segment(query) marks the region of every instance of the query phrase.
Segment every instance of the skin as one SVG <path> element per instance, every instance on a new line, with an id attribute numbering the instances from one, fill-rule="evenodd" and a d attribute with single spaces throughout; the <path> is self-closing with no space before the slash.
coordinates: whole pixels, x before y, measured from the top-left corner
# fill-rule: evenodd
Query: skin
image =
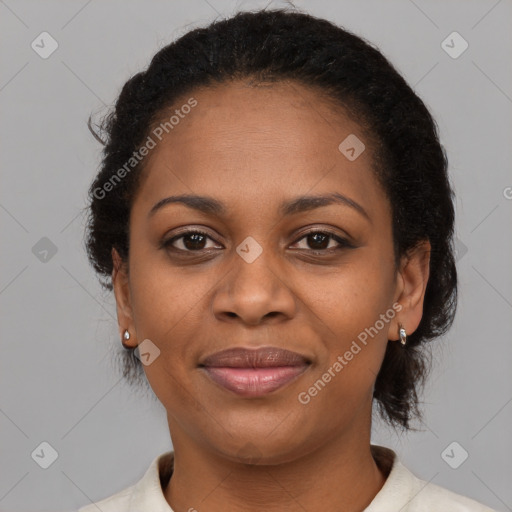
<path id="1" fill-rule="evenodd" d="M 372 393 L 388 340 L 398 341 L 399 321 L 412 334 L 421 320 L 429 261 L 429 245 L 426 241 L 395 266 L 393 255 L 391 206 L 372 169 L 371 146 L 359 125 L 328 103 L 315 91 L 299 84 L 282 82 L 254 87 L 242 82 L 232 82 L 211 88 L 196 89 L 192 95 L 199 103 L 151 152 L 131 211 L 129 265 L 113 249 L 113 279 L 120 333 L 130 330 L 132 347 L 148 338 L 160 349 L 160 356 L 144 368 L 151 387 L 166 409 L 175 455 L 174 473 L 163 494 L 175 512 L 194 509 L 210 511 L 359 511 L 368 506 L 385 482 L 386 476 L 378 467 L 370 452 Z M 250 347 L 275 346 L 301 353 L 313 361 L 305 373 L 278 390 L 259 398 L 243 398 L 215 384 L 197 367 L 201 358 L 234 346 Z M 349 349 L 353 340 L 397 302 L 403 309 L 307 404 L 299 403 L 298 394 L 307 390 Z M 278 210 L 280 203 L 300 196 L 327 194 L 339 192 L 365 208 L 368 218 L 349 205 L 334 204 L 283 217 Z M 204 214 L 179 203 L 169 204 L 148 218 L 148 212 L 160 199 L 177 194 L 207 195 L 225 203 L 226 216 Z M 349 161 L 337 147 L 351 133 L 366 143 L 366 150 L 354 161 Z M 181 234 L 184 227 L 200 228 L 209 235 L 195 244 L 187 237 L 174 241 L 175 250 L 158 247 L 160 242 Z M 262 254 L 249 264 L 235 250 L 250 235 L 261 246 Z M 304 234 L 306 227 L 348 239 L 354 247 L 348 249 L 329 237 L 322 245 Z M 324 256 L 312 254 L 314 250 L 323 250 Z"/>

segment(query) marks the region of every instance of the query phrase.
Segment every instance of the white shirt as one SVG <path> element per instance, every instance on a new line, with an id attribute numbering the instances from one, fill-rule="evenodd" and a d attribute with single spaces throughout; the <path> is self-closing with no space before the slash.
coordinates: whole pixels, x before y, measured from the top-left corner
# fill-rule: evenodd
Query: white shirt
<path id="1" fill-rule="evenodd" d="M 383 486 L 371 502 L 363 512 L 497 512 L 489 507 L 469 498 L 455 493 L 437 485 L 419 479 L 400 462 L 395 452 L 388 448 L 376 445 L 371 445 L 372 454 L 378 465 L 386 473 L 390 471 Z M 164 497 L 160 478 L 167 482 L 172 472 L 173 457 L 174 453 L 170 451 L 156 457 L 142 478 L 135 484 L 107 498 L 93 504 L 82 507 L 78 512 L 144 512 L 174 512 Z"/>

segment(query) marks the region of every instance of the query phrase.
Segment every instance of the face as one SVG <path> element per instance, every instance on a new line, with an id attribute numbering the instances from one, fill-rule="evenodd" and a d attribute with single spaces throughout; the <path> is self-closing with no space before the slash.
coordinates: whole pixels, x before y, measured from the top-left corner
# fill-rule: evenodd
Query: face
<path id="1" fill-rule="evenodd" d="M 398 321 L 410 332 L 419 324 L 425 284 L 428 277 L 428 260 L 413 257 L 397 269 L 394 264 L 391 207 L 372 170 L 371 147 L 359 125 L 321 99 L 316 91 L 288 82 L 253 88 L 240 81 L 195 91 L 191 94 L 198 103 L 152 149 L 130 216 L 130 251 L 128 273 L 113 250 L 117 270 L 113 274 L 120 330 L 130 329 L 134 345 L 150 339 L 145 373 L 155 393 L 166 409 L 173 443 L 188 441 L 233 460 L 249 455 L 274 464 L 308 453 L 339 436 L 356 436 L 369 431 L 373 387 L 389 340 L 398 340 Z M 244 386 L 240 370 L 205 370 L 204 359 L 220 351 L 237 347 L 248 349 L 275 347 L 299 354 L 301 366 L 266 369 L 272 387 L 252 386 L 257 376 Z M 205 202 L 160 201 L 178 195 L 202 196 L 216 203 Z M 354 151 L 354 135 L 366 145 Z M 341 151 L 339 146 L 348 136 L 353 143 Z M 330 200 L 306 200 L 322 196 Z M 229 379 L 225 386 L 219 376 Z"/>

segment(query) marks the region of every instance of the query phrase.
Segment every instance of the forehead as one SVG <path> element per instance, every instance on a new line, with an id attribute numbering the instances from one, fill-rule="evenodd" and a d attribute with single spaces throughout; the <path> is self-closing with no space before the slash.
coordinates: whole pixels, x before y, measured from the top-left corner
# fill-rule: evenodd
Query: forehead
<path id="1" fill-rule="evenodd" d="M 353 200 L 370 203 L 381 200 L 383 194 L 373 173 L 371 147 L 361 127 L 344 112 L 343 108 L 326 99 L 318 91 L 293 82 L 280 82 L 256 86 L 240 81 L 195 90 L 175 103 L 171 110 L 161 113 L 162 124 L 174 116 L 173 123 L 158 137 L 151 135 L 156 143 L 147 159 L 138 197 L 144 203 L 154 202 L 167 193 L 203 193 L 220 197 L 224 202 L 257 201 L 261 204 L 268 204 L 273 198 L 300 195 L 310 192 L 341 192 L 353 196 Z M 339 148 L 346 139 L 364 144 L 364 149 L 355 160 L 351 160 Z M 197 102 L 194 108 L 180 108 L 192 99 Z"/>

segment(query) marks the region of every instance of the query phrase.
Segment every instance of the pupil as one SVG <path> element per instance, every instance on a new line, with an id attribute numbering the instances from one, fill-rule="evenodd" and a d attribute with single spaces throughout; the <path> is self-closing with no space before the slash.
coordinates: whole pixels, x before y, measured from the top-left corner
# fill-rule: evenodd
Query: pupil
<path id="1" fill-rule="evenodd" d="M 190 234 L 184 237 L 184 244 L 186 248 L 190 250 L 196 249 L 202 249 L 202 247 L 200 247 L 201 243 L 201 238 L 203 239 L 205 238 L 204 235 L 197 233 L 193 234 Z M 189 243 L 186 242 L 190 240 L 193 242 Z M 204 244 L 204 239 L 203 241 Z"/>
<path id="2" fill-rule="evenodd" d="M 319 249 L 327 248 L 328 244 L 329 235 L 322 234 L 318 233 L 317 233 L 309 235 L 309 236 L 312 240 L 313 238 L 313 245 L 318 244 L 316 243 L 320 242 L 320 246 L 317 245 L 312 248 Z M 326 246 L 325 241 L 327 241 L 327 245 Z M 319 240 L 322 239 L 324 240 Z"/>

